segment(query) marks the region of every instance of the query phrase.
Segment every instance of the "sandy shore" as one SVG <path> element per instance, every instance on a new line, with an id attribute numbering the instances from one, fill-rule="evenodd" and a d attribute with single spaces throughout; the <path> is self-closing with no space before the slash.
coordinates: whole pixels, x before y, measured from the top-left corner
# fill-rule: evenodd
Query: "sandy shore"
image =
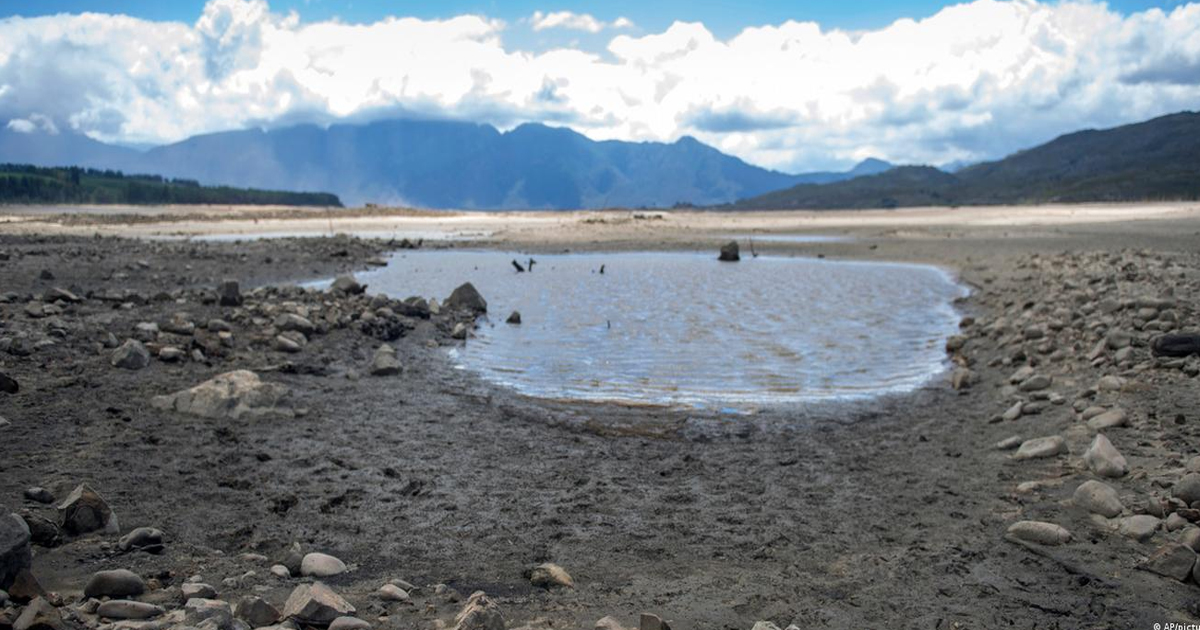
<path id="1" fill-rule="evenodd" d="M 403 314 L 411 306 L 359 296 L 250 289 L 358 270 L 393 244 L 340 238 L 266 240 L 240 243 L 94 238 L 94 234 L 151 237 L 260 233 L 328 234 L 330 218 L 322 211 L 276 209 L 231 220 L 210 209 L 96 212 L 69 218 L 6 207 L 0 217 L 0 371 L 21 382 L 18 394 L 0 393 L 0 502 L 40 526 L 60 520 L 55 509 L 22 496 L 30 486 L 45 487 L 60 500 L 83 481 L 101 493 L 119 517 L 122 534 L 144 525 L 166 533 L 162 554 L 121 551 L 112 533 L 62 533 L 35 546 L 32 573 L 57 599 L 68 626 L 100 627 L 80 592 L 94 570 L 128 568 L 148 580 L 144 601 L 181 611 L 183 580 L 197 574 L 229 602 L 256 595 L 279 607 L 305 578 L 271 573 L 293 546 L 342 558 L 351 570 L 322 579 L 357 608 L 357 616 L 380 628 L 452 627 L 468 593 L 484 590 L 512 628 L 592 628 L 606 614 L 633 628 L 644 611 L 672 620 L 675 628 L 750 628 L 759 620 L 805 628 L 918 627 L 1142 627 L 1154 622 L 1194 620 L 1196 584 L 1178 569 L 1200 543 L 1199 515 L 1186 491 L 1199 442 L 1197 360 L 1154 357 L 1148 345 L 1163 331 L 1196 330 L 1200 301 L 1200 207 L 1195 204 L 745 214 L 645 212 L 405 215 L 384 210 L 335 220 L 332 231 L 393 236 L 471 237 L 464 245 L 536 251 L 707 248 L 732 236 L 761 235 L 754 247 L 774 254 L 933 262 L 954 269 L 976 292 L 963 305 L 963 336 L 950 343 L 960 388 L 940 380 L 913 394 L 854 404 L 761 412 L 738 420 L 697 411 L 540 401 L 491 386 L 451 366 L 441 348 L 454 343 L 455 316 Z M 150 401 L 238 368 L 289 389 L 291 415 L 251 418 L 200 417 Z M 165 345 L 188 351 L 170 362 L 153 355 L 143 370 L 113 368 L 114 344 L 138 336 L 157 355 Z M 1101 432 L 1128 462 L 1125 475 L 1103 476 L 1085 454 Z M 527 571 L 549 561 L 572 575 L 574 588 L 534 586 Z M 400 374 L 373 377 L 371 368 L 385 337 L 403 368 Z M 222 306 L 214 295 L 223 278 L 237 278 L 247 295 L 242 306 Z M 297 331 L 288 313 L 311 320 L 299 352 L 284 352 L 276 338 Z M 1116 502 L 1096 503 L 1076 492 L 1088 480 L 1110 486 Z M 1065 529 L 1036 544 L 1020 521 L 1046 522 Z M 402 580 L 409 601 L 382 601 L 375 591 L 389 580 Z M 781 242 L 766 235 L 803 233 L 847 237 L 841 241 Z"/>

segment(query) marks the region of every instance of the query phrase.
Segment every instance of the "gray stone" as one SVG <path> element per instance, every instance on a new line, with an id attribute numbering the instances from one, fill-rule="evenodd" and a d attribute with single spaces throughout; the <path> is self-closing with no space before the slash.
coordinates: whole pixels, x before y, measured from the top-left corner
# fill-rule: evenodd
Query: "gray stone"
<path id="1" fill-rule="evenodd" d="M 351 275 L 343 275 L 336 278 L 330 287 L 333 292 L 341 293 L 349 295 L 355 295 L 364 293 L 366 289 L 366 285 L 361 284 Z"/>
<path id="2" fill-rule="evenodd" d="M 316 329 L 315 325 L 308 319 L 299 315 L 288 313 L 284 313 L 277 316 L 274 321 L 275 327 L 282 331 L 295 331 L 307 336 L 312 334 Z"/>
<path id="3" fill-rule="evenodd" d="M 639 620 L 639 630 L 670 630 L 669 624 L 657 615 L 649 613 L 641 613 Z"/>
<path id="4" fill-rule="evenodd" d="M 1200 473 L 1186 473 L 1175 485 L 1172 491 L 1174 496 L 1179 499 L 1190 505 L 1194 502 L 1200 501 Z"/>
<path id="5" fill-rule="evenodd" d="M 1122 408 L 1115 408 L 1093 417 L 1087 421 L 1089 428 L 1098 431 L 1115 427 L 1122 427 L 1126 425 L 1127 421 L 1127 414 Z"/>
<path id="6" fill-rule="evenodd" d="M 163 608 L 156 605 L 144 602 L 117 599 L 101 603 L 97 609 L 97 614 L 101 617 L 113 619 L 147 619 L 159 616 L 165 612 Z"/>
<path id="7" fill-rule="evenodd" d="M 1090 512 L 1111 518 L 1120 515 L 1124 508 L 1115 490 L 1110 486 L 1102 482 L 1094 480 L 1089 480 L 1078 486 L 1073 495 L 1074 503 Z"/>
<path id="8" fill-rule="evenodd" d="M 465 311 L 476 315 L 486 313 L 487 311 L 487 302 L 474 286 L 468 282 L 457 287 L 445 301 L 443 306 L 452 311 Z"/>
<path id="9" fill-rule="evenodd" d="M 1118 524 L 1118 532 L 1122 535 L 1143 542 L 1151 538 L 1158 529 L 1161 523 L 1160 519 L 1154 516 L 1148 515 L 1135 515 L 1121 519 Z"/>
<path id="10" fill-rule="evenodd" d="M 315 583 L 298 585 L 287 598 L 282 615 L 286 618 L 293 619 L 298 622 L 316 625 L 327 625 L 340 616 L 352 615 L 355 611 L 354 607 L 322 583 Z"/>
<path id="11" fill-rule="evenodd" d="M 1190 526 L 1184 529 L 1179 536 L 1180 543 L 1185 545 L 1194 550 L 1200 552 L 1200 527 Z"/>
<path id="12" fill-rule="evenodd" d="M 32 562 L 31 533 L 24 519 L 15 514 L 8 513 L 6 508 L 0 507 L 0 589 L 8 589 L 13 583 L 19 572 L 30 567 Z"/>
<path id="13" fill-rule="evenodd" d="M 139 527 L 122 536 L 118 542 L 118 547 L 124 551 L 133 551 L 138 550 L 156 554 L 161 552 L 164 548 L 163 541 L 164 533 L 159 529 L 148 527 Z"/>
<path id="14" fill-rule="evenodd" d="M 118 534 L 120 529 L 116 516 L 103 498 L 86 484 L 79 484 L 57 507 L 60 517 L 60 527 L 69 534 L 81 534 L 99 530 L 112 534 Z"/>
<path id="15" fill-rule="evenodd" d="M 150 361 L 150 355 L 147 349 L 140 341 L 133 339 L 128 339 L 112 353 L 110 360 L 111 365 L 118 368 L 133 370 L 138 370 L 143 369 L 149 365 Z"/>
<path id="16" fill-rule="evenodd" d="M 1051 377 L 1038 374 L 1031 377 L 1020 383 L 1019 388 L 1022 391 L 1028 392 L 1044 390 L 1050 387 L 1052 383 Z"/>
<path id="17" fill-rule="evenodd" d="M 1168 542 L 1159 548 L 1151 555 L 1143 566 L 1148 571 L 1184 582 L 1192 572 L 1198 556 L 1195 551 L 1184 545 L 1172 542 Z"/>
<path id="18" fill-rule="evenodd" d="M 316 552 L 305 554 L 302 561 L 300 571 L 301 575 L 308 577 L 329 577 L 338 575 L 347 571 L 347 566 L 339 559 L 333 556 L 327 554 Z"/>
<path id="19" fill-rule="evenodd" d="M 735 241 L 730 241 L 720 247 L 718 260 L 726 262 L 735 262 L 740 260 L 739 244 Z"/>
<path id="20" fill-rule="evenodd" d="M 14 394 L 18 393 L 20 388 L 17 380 L 10 376 L 0 371 L 0 391 L 9 394 Z"/>
<path id="21" fill-rule="evenodd" d="M 84 596 L 98 598 L 103 597 L 120 598 L 140 595 L 146 591 L 146 585 L 140 576 L 126 569 L 110 570 L 95 572 L 84 587 Z"/>
<path id="22" fill-rule="evenodd" d="M 389 345 L 383 343 L 375 352 L 369 370 L 370 374 L 377 376 L 387 376 L 399 374 L 402 370 L 402 366 L 397 358 L 396 350 Z"/>
<path id="23" fill-rule="evenodd" d="M 513 325 L 518 325 L 522 322 L 521 318 L 521 314 L 517 311 L 513 311 L 506 320 L 506 323 Z"/>
<path id="24" fill-rule="evenodd" d="M 1113 478 L 1124 476 L 1128 471 L 1128 465 L 1125 459 L 1112 444 L 1104 434 L 1098 434 L 1093 440 L 1083 457 L 1085 463 L 1091 471 L 1099 476 Z"/>
<path id="25" fill-rule="evenodd" d="M 1013 456 L 1013 459 L 1020 460 L 1053 457 L 1067 452 L 1067 448 L 1065 440 L 1060 436 L 1051 436 L 1031 439 L 1024 442 Z"/>
<path id="26" fill-rule="evenodd" d="M 1018 539 L 1039 544 L 1052 546 L 1064 544 L 1071 539 L 1071 535 L 1065 528 L 1053 523 L 1026 520 L 1017 522 L 1009 526 L 1007 534 Z"/>
<path id="27" fill-rule="evenodd" d="M 244 596 L 238 602 L 235 609 L 235 615 L 248 623 L 254 628 L 258 628 L 272 625 L 278 622 L 281 616 L 279 610 L 264 599 L 257 596 Z"/>
<path id="28" fill-rule="evenodd" d="M 1014 435 L 1000 441 L 995 444 L 995 448 L 998 450 L 1012 450 L 1018 448 L 1023 443 L 1023 439 L 1020 436 Z"/>
<path id="29" fill-rule="evenodd" d="M 292 418 L 296 414 L 288 405 L 289 393 L 286 387 L 280 384 L 261 381 L 256 373 L 246 370 L 238 370 L 219 375 L 192 388 L 169 395 L 154 397 L 151 402 L 156 408 L 208 418 L 221 419 L 263 418 L 270 417 Z"/>
<path id="30" fill-rule="evenodd" d="M 388 583 L 380 587 L 376 593 L 379 598 L 385 601 L 408 601 L 410 597 L 407 591 L 396 585 Z"/>
<path id="31" fill-rule="evenodd" d="M 468 599 L 466 603 L 455 618 L 454 630 L 504 630 L 505 624 L 503 615 L 498 605 L 489 598 L 481 591 L 476 591 Z"/>
<path id="32" fill-rule="evenodd" d="M 605 616 L 597 621 L 594 626 L 594 630 L 629 630 L 621 624 L 618 620 L 611 616 Z"/>
<path id="33" fill-rule="evenodd" d="M 1099 391 L 1120 391 L 1126 386 L 1126 380 L 1120 376 L 1109 375 L 1100 378 L 1097 383 L 1096 388 Z"/>
<path id="34" fill-rule="evenodd" d="M 215 600 L 218 596 L 217 590 L 211 585 L 201 582 L 186 582 L 180 586 L 184 600 L 197 599 L 206 599 Z"/>
<path id="35" fill-rule="evenodd" d="M 44 504 L 52 504 L 55 500 L 53 493 L 45 488 L 41 487 L 32 487 L 24 490 L 24 497 L 29 500 Z"/>
<path id="36" fill-rule="evenodd" d="M 66 627 L 58 611 L 44 597 L 37 597 L 32 599 L 12 625 L 12 630 L 62 630 Z"/>
<path id="37" fill-rule="evenodd" d="M 369 623 L 364 620 L 349 616 L 343 616 L 337 618 L 328 626 L 329 630 L 366 630 L 371 627 Z"/>
<path id="38" fill-rule="evenodd" d="M 239 283 L 235 280 L 224 280 L 218 287 L 217 292 L 220 306 L 232 307 L 241 306 L 243 303 L 243 298 L 240 291 Z"/>
<path id="39" fill-rule="evenodd" d="M 298 353 L 302 351 L 306 344 L 306 340 L 302 341 L 303 336 L 298 333 L 290 334 L 286 333 L 277 336 L 273 339 L 272 346 L 274 350 L 287 353 Z"/>

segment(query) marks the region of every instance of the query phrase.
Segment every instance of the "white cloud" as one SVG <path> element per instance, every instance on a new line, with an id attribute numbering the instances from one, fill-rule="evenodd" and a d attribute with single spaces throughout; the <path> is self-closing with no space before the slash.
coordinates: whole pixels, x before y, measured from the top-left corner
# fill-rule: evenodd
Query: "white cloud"
<path id="1" fill-rule="evenodd" d="M 619 17 L 610 23 L 604 22 L 589 14 L 583 14 L 567 11 L 549 12 L 535 11 L 528 21 L 534 31 L 539 31 L 556 28 L 581 31 L 596 34 L 608 28 L 619 29 L 626 29 L 634 27 L 634 23 L 626 17 Z"/>
<path id="2" fill-rule="evenodd" d="M 801 21 L 750 28 L 727 40 L 718 39 L 701 23 L 675 23 L 662 32 L 611 37 L 605 55 L 567 49 L 524 52 L 506 45 L 504 22 L 473 14 L 442 20 L 391 18 L 369 24 L 301 23 L 295 15 L 272 13 L 264 0 L 211 0 L 195 24 L 149 22 L 128 17 L 93 14 L 0 19 L 0 120 L 34 121 L 33 114 L 101 139 L 135 142 L 166 142 L 199 133 L 263 124 L 418 115 L 445 116 L 509 126 L 528 120 L 566 124 L 596 139 L 671 140 L 689 134 L 757 164 L 792 170 L 840 166 L 870 155 L 903 162 L 939 163 L 995 157 L 1081 127 L 1116 125 L 1200 104 L 1200 3 L 1124 16 L 1095 2 L 976 1 L 947 8 L 923 20 L 902 20 L 878 30 L 849 33 Z M 602 23 L 591 16 L 560 12 L 534 14 L 539 22 L 596 32 L 628 22 Z"/>
<path id="3" fill-rule="evenodd" d="M 58 135 L 59 131 L 53 120 L 46 116 L 38 113 L 33 113 L 27 118 L 16 118 L 9 120 L 6 126 L 7 129 L 20 133 L 28 134 L 38 132 L 42 132 L 54 135 Z"/>

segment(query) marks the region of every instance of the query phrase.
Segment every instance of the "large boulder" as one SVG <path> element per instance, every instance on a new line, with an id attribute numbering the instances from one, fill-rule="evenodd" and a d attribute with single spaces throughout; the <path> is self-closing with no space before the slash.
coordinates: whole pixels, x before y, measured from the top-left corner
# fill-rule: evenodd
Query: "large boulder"
<path id="1" fill-rule="evenodd" d="M 1151 344 L 1151 351 L 1158 356 L 1183 357 L 1195 354 L 1200 354 L 1200 333 L 1177 333 L 1164 335 L 1154 338 Z"/>
<path id="2" fill-rule="evenodd" d="M 20 570 L 29 568 L 32 562 L 31 539 L 31 533 L 24 519 L 17 515 L 8 512 L 6 508 L 0 507 L 0 590 L 4 590 L 11 586 Z"/>
<path id="3" fill-rule="evenodd" d="M 303 584 L 296 587 L 289 596 L 284 606 L 283 616 L 303 624 L 326 626 L 336 618 L 347 615 L 352 615 L 355 611 L 353 606 L 322 583 L 316 582 L 310 584 Z"/>
<path id="4" fill-rule="evenodd" d="M 332 292 L 354 295 L 364 293 L 366 289 L 366 285 L 361 284 L 351 275 L 344 275 L 336 278 L 331 285 Z"/>
<path id="5" fill-rule="evenodd" d="M 386 376 L 399 374 L 403 369 L 397 357 L 396 350 L 387 344 L 382 344 L 375 352 L 369 370 L 371 375 L 380 376 Z"/>
<path id="6" fill-rule="evenodd" d="M 13 630 L 62 630 L 66 627 L 57 609 L 42 597 L 37 597 L 30 602 L 12 625 Z"/>
<path id="7" fill-rule="evenodd" d="M 120 528 L 116 516 L 103 498 L 87 484 L 79 484 L 57 507 L 60 517 L 60 528 L 70 534 L 81 534 L 99 530 L 112 534 L 119 534 Z"/>
<path id="8" fill-rule="evenodd" d="M 284 385 L 261 381 L 257 374 L 248 370 L 239 370 L 219 375 L 192 388 L 168 395 L 154 397 L 150 403 L 157 408 L 208 418 L 223 419 L 293 418 L 295 414 L 288 404 L 289 392 Z"/>
<path id="9" fill-rule="evenodd" d="M 718 261 L 735 262 L 740 260 L 740 255 L 738 243 L 735 241 L 731 241 L 721 246 Z"/>
<path id="10" fill-rule="evenodd" d="M 469 281 L 457 287 L 445 301 L 444 306 L 453 311 L 465 311 L 477 314 L 482 314 L 487 312 L 487 302 L 474 286 Z"/>

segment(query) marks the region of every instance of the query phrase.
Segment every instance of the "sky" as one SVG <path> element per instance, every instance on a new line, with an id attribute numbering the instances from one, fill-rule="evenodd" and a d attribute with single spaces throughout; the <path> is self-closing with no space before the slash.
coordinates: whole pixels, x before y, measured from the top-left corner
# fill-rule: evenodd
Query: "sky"
<path id="1" fill-rule="evenodd" d="M 939 165 L 992 159 L 1080 128 L 1114 126 L 1184 109 L 1200 109 L 1200 4 L 1138 0 L 1043 2 L 1028 0 L 814 2 L 627 1 L 550 3 L 543 0 L 489 1 L 240 0 L 176 1 L 3 0 L 0 4 L 0 125 L 20 133 L 83 133 L 103 141 L 141 145 L 177 141 L 192 135 L 232 129 L 405 117 L 445 118 L 491 124 L 505 130 L 529 121 L 570 127 L 592 138 L 671 142 L 688 135 L 758 165 L 791 172 L 845 168 L 866 157 Z"/>

